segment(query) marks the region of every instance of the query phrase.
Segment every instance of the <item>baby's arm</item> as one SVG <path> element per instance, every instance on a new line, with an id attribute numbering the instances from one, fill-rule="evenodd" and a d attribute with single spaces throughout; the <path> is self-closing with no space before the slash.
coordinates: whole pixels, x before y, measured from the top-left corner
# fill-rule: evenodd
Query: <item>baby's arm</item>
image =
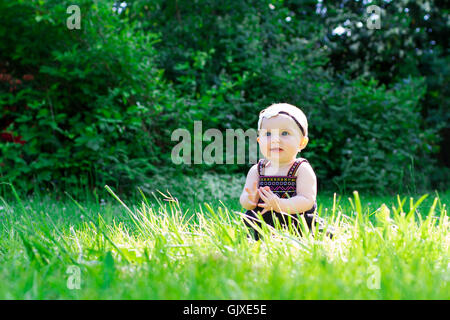
<path id="1" fill-rule="evenodd" d="M 257 164 L 254 164 L 250 169 L 247 175 L 246 181 L 243 192 L 240 197 L 240 202 L 243 207 L 248 210 L 251 210 L 256 208 L 259 197 L 257 190 L 259 179 Z"/>
<path id="2" fill-rule="evenodd" d="M 291 198 L 287 199 L 280 199 L 280 208 L 282 212 L 289 213 L 301 213 L 310 210 L 314 205 L 316 201 L 317 189 L 317 181 L 316 176 L 311 166 L 308 162 L 303 162 L 300 166 L 297 171 L 297 195 Z"/>

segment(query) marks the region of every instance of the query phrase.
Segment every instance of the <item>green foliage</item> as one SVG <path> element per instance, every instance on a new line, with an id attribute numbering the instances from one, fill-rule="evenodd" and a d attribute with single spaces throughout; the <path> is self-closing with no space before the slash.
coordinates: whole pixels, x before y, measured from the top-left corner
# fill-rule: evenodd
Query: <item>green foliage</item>
<path id="1" fill-rule="evenodd" d="M 384 85 L 379 86 L 375 80 L 369 82 L 358 80 L 352 82 L 352 86 L 343 88 L 342 92 L 326 101 L 328 109 L 325 114 L 319 114 L 324 108 L 317 112 L 319 117 L 328 117 L 329 121 L 318 121 L 318 127 L 314 135 L 324 142 L 333 141 L 324 164 L 335 169 L 340 175 L 332 179 L 338 189 L 352 188 L 357 185 L 361 189 L 376 191 L 383 190 L 401 190 L 405 186 L 411 192 L 416 192 L 415 171 L 421 171 L 426 178 L 431 164 L 428 156 L 431 152 L 430 137 L 433 138 L 433 131 L 421 129 L 418 102 L 424 93 L 423 81 L 408 79 L 388 90 Z M 412 164 L 415 158 L 421 158 L 420 162 Z M 321 159 L 317 158 L 317 162 L 321 164 Z M 425 179 L 421 182 L 430 182 Z M 313 159 L 315 154 L 310 154 Z"/>
<path id="2" fill-rule="evenodd" d="M 426 149 L 431 147 L 437 158 L 433 169 L 427 170 L 427 177 L 432 185 L 448 186 L 450 157 L 450 152 L 446 147 L 450 142 L 450 113 L 449 98 L 450 60 L 448 42 L 448 25 L 449 10 L 447 2 L 439 0 L 423 0 L 373 1 L 369 4 L 381 7 L 381 29 L 370 29 L 365 26 L 370 15 L 367 11 L 368 4 L 363 1 L 338 1 L 324 0 L 321 4 L 322 10 L 327 9 L 322 15 L 327 32 L 322 41 L 323 45 L 327 46 L 331 64 L 336 74 L 344 72 L 353 78 L 363 77 L 367 79 L 374 78 L 387 87 L 395 88 L 396 84 L 409 77 L 423 78 L 426 89 L 419 101 L 422 131 L 426 132 Z M 332 32 L 339 25 L 346 30 L 340 35 Z M 415 159 L 418 163 L 425 161 L 428 165 L 430 161 L 417 155 Z"/>
<path id="3" fill-rule="evenodd" d="M 171 149 L 177 142 L 171 141 L 171 133 L 178 128 L 193 129 L 193 121 L 202 120 L 203 129 L 256 128 L 258 112 L 273 102 L 286 102 L 299 106 L 307 114 L 310 125 L 310 143 L 304 153 L 317 173 L 321 189 L 395 191 L 404 186 L 410 189 L 448 186 L 445 174 L 437 175 L 440 163 L 433 160 L 439 150 L 439 131 L 443 129 L 442 111 L 427 104 L 431 95 L 435 105 L 445 106 L 447 94 L 443 87 L 447 74 L 441 66 L 446 64 L 446 49 L 435 35 L 436 51 L 427 51 L 427 59 L 414 54 L 414 48 L 429 40 L 427 33 L 415 34 L 411 19 L 403 22 L 398 14 L 383 18 L 390 31 L 381 33 L 356 27 L 356 21 L 364 18 L 365 6 L 361 3 L 323 3 L 329 10 L 325 16 L 318 11 L 318 1 L 189 1 L 137 0 L 128 2 L 126 8 L 119 12 L 117 3 L 104 1 L 98 3 L 86 0 L 78 2 L 82 15 L 80 30 L 69 30 L 66 25 L 68 1 L 34 1 L 1 2 L 0 51 L 0 130 L 11 135 L 0 141 L 0 174 L 2 180 L 11 181 L 25 189 L 47 185 L 62 189 L 75 185 L 101 186 L 105 184 L 116 185 L 123 193 L 157 181 L 156 174 L 220 172 L 225 173 L 246 173 L 248 165 L 215 165 L 175 166 L 170 160 Z M 348 18 L 351 22 L 352 37 L 331 37 L 332 28 Z M 402 51 L 406 58 L 384 64 L 392 56 L 400 56 Z M 382 44 L 390 47 L 376 54 L 372 49 Z M 433 69 L 442 71 L 425 72 L 422 64 L 428 62 Z M 441 11 L 433 9 L 431 15 L 440 17 Z M 437 81 L 436 72 L 441 72 L 443 82 Z M 412 44 L 403 42 L 411 37 Z"/>
<path id="4" fill-rule="evenodd" d="M 343 56 L 342 62 L 361 63 L 370 60 L 356 69 L 337 68 L 338 50 L 348 48 L 345 39 L 337 44 L 328 39 L 331 25 L 341 22 L 333 17 L 332 4 L 328 20 L 317 23 L 321 16 L 316 14 L 316 1 L 244 2 L 229 2 L 224 8 L 216 1 L 206 1 L 185 3 L 178 5 L 173 0 L 166 6 L 157 2 L 152 7 L 145 1 L 133 1 L 134 12 L 144 12 L 143 16 L 130 14 L 130 18 L 142 21 L 144 28 L 154 27 L 154 20 L 161 31 L 163 41 L 157 44 L 161 67 L 166 71 L 165 75 L 184 96 L 197 104 L 195 110 L 184 112 L 187 128 L 192 127 L 192 120 L 202 120 L 204 127 L 229 128 L 255 128 L 259 111 L 271 103 L 285 101 L 301 107 L 307 114 L 310 124 L 310 144 L 304 153 L 316 170 L 321 188 L 368 189 L 375 191 L 398 190 L 405 185 L 412 190 L 430 187 L 434 153 L 438 151 L 437 126 L 424 128 L 421 105 L 427 91 L 426 82 L 417 71 L 412 77 L 406 73 L 395 72 L 388 75 L 395 80 L 387 85 L 377 62 L 392 56 L 392 50 L 405 50 L 409 54 L 413 47 L 400 48 L 393 43 L 389 50 L 377 56 L 363 56 L 377 53 L 361 44 L 360 60 Z M 383 37 L 365 28 L 364 41 L 374 41 L 373 47 L 392 37 L 390 33 Z M 236 166 L 215 166 L 215 171 L 242 170 Z M 360 15 L 356 21 L 366 18 L 364 5 L 357 4 Z M 408 68 L 409 59 L 395 64 L 400 68 Z M 347 17 L 342 9 L 340 19 Z"/>
<path id="5" fill-rule="evenodd" d="M 1 116 L 11 117 L 12 121 L 6 129 L 14 134 L 20 134 L 26 142 L 23 146 L 1 143 L 0 148 L 4 179 L 15 181 L 19 179 L 37 183 L 50 182 L 70 185 L 77 181 L 76 177 L 88 173 L 92 175 L 91 184 L 117 183 L 125 187 L 139 181 L 153 172 L 160 159 L 159 135 L 168 119 L 161 116 L 155 121 L 156 116 L 175 105 L 170 87 L 165 84 L 162 78 L 163 71 L 154 66 L 153 58 L 156 54 L 153 46 L 159 39 L 158 34 L 141 31 L 135 24 L 120 20 L 117 15 L 112 14 L 111 3 L 86 1 L 78 2 L 82 13 L 82 30 L 69 30 L 65 25 L 66 12 L 69 2 L 47 1 L 43 2 L 2 3 L 1 11 L 8 14 L 2 17 L 2 24 L 11 25 L 11 35 L 21 34 L 20 38 L 10 38 L 6 41 L 1 41 L 2 60 L 17 57 L 4 67 L 18 79 L 26 72 L 34 74 L 34 81 L 25 82 L 10 94 L 3 93 Z M 15 111 L 11 111 L 4 106 L 15 106 Z M 28 56 L 23 52 L 30 52 L 36 56 Z"/>

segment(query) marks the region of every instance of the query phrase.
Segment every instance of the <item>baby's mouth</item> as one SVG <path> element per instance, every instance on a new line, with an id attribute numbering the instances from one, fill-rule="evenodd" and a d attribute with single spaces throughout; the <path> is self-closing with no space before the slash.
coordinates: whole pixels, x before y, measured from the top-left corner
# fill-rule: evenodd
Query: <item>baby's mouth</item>
<path id="1" fill-rule="evenodd" d="M 283 151 L 283 149 L 278 147 L 274 147 L 276 148 L 271 148 L 270 151 L 273 152 L 279 152 Z"/>

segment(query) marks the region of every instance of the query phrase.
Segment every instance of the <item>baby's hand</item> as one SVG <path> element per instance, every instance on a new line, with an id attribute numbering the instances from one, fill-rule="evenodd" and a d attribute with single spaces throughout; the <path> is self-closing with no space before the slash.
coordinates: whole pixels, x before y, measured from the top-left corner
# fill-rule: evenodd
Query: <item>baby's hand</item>
<path id="1" fill-rule="evenodd" d="M 265 203 L 261 203 L 257 206 L 264 208 L 261 212 L 261 214 L 263 214 L 268 211 L 274 210 L 275 211 L 281 211 L 280 204 L 280 198 L 272 192 L 270 188 L 268 186 L 264 187 L 260 187 L 258 191 L 261 198 L 264 202 Z"/>
<path id="2" fill-rule="evenodd" d="M 257 187 L 257 182 L 255 181 L 253 185 L 253 187 L 251 191 L 248 187 L 244 188 L 248 195 L 248 199 L 249 199 L 251 205 L 256 206 L 259 199 L 259 195 Z"/>

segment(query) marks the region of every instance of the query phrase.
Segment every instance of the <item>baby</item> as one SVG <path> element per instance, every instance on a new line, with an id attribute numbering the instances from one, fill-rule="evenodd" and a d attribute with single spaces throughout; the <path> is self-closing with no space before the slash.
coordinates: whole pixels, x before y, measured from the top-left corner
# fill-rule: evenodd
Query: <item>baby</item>
<path id="1" fill-rule="evenodd" d="M 308 140 L 308 125 L 306 117 L 300 109 L 290 104 L 281 103 L 272 105 L 260 112 L 258 124 L 258 141 L 261 152 L 265 158 L 250 168 L 246 180 L 245 186 L 240 198 L 240 203 L 248 211 L 244 214 L 255 224 L 260 226 L 260 222 L 255 219 L 257 214 L 261 215 L 267 224 L 274 226 L 272 211 L 282 226 L 287 224 L 292 213 L 292 224 L 301 234 L 300 223 L 300 217 L 295 214 L 303 214 L 309 228 L 312 229 L 313 220 L 317 222 L 316 209 L 317 182 L 315 173 L 309 163 L 304 158 L 297 158 L 297 154 L 306 147 Z M 246 225 L 253 231 L 255 239 L 259 240 L 259 233 L 245 220 Z"/>

